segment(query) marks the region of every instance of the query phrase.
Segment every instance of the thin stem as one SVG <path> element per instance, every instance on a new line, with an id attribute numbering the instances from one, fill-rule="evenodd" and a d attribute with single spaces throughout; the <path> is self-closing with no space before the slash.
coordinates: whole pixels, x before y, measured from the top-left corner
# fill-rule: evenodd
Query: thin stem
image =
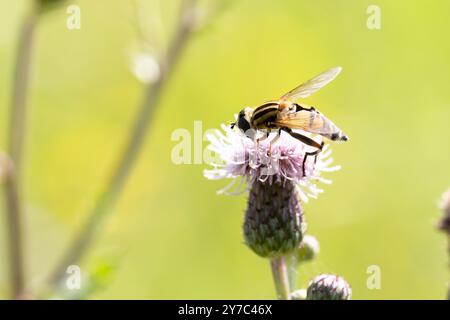
<path id="1" fill-rule="evenodd" d="M 295 291 L 297 287 L 297 282 L 298 266 L 298 262 L 296 256 L 292 254 L 286 257 L 287 265 L 288 272 L 289 286 L 291 292 Z"/>
<path id="2" fill-rule="evenodd" d="M 17 178 L 19 178 L 19 173 L 21 173 L 24 139 L 26 133 L 27 103 L 31 58 L 34 39 L 34 33 L 37 21 L 38 15 L 34 10 L 28 15 L 26 16 L 21 30 L 17 53 L 17 58 L 14 73 L 14 81 L 11 105 L 9 136 L 9 152 L 13 161 Z"/>
<path id="3" fill-rule="evenodd" d="M 12 97 L 10 109 L 9 140 L 8 151 L 13 164 L 13 168 L 6 180 L 5 186 L 6 206 L 7 217 L 9 264 L 11 284 L 11 294 L 12 298 L 20 298 L 24 293 L 24 268 L 23 245 L 22 220 L 22 206 L 20 181 L 22 170 L 22 161 L 23 155 L 24 139 L 26 132 L 27 106 L 27 101 L 29 82 L 29 77 L 34 34 L 38 18 L 36 11 L 32 11 L 24 20 L 20 35 L 17 52 L 17 58 L 14 70 L 14 77 Z"/>
<path id="4" fill-rule="evenodd" d="M 146 133 L 151 125 L 153 116 L 163 90 L 172 71 L 180 58 L 194 27 L 194 16 L 192 15 L 196 0 L 185 0 L 182 5 L 179 23 L 164 60 L 161 64 L 161 77 L 147 89 L 142 103 L 129 136 L 128 141 L 119 159 L 118 165 L 114 171 L 110 180 L 105 189 L 95 204 L 93 209 L 90 213 L 84 226 L 74 240 L 71 246 L 50 277 L 50 281 L 53 286 L 57 286 L 62 280 L 65 274 L 66 268 L 70 265 L 75 264 L 83 258 L 89 246 L 93 240 L 95 233 L 106 215 L 113 207 L 121 193 L 142 147 Z"/>
<path id="5" fill-rule="evenodd" d="M 278 300 L 289 300 L 290 294 L 289 281 L 287 268 L 286 261 L 286 257 L 275 258 L 270 261 L 271 265 L 273 278 Z"/>
<path id="6" fill-rule="evenodd" d="M 23 248 L 22 225 L 22 208 L 20 200 L 16 178 L 13 177 L 13 173 L 10 174 L 5 183 L 6 209 L 7 217 L 9 266 L 9 270 L 11 285 L 11 298 L 16 299 L 21 297 L 24 290 L 24 265 Z"/>

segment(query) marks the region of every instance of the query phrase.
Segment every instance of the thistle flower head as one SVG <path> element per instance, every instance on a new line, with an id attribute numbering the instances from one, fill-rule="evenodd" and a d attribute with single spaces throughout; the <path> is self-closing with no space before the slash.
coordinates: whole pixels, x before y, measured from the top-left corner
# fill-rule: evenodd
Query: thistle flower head
<path id="1" fill-rule="evenodd" d="M 258 256 L 273 258 L 291 253 L 298 248 L 303 238 L 304 224 L 300 200 L 307 201 L 309 196 L 315 198 L 321 191 L 316 185 L 317 181 L 331 183 L 320 176 L 322 172 L 339 170 L 339 166 L 330 166 L 333 160 L 329 157 L 331 152 L 326 146 L 316 157 L 307 157 L 307 153 L 315 150 L 283 132 L 275 143 L 270 143 L 277 133 L 270 134 L 268 138 L 256 142 L 238 129 L 222 125 L 222 131 L 216 130 L 215 134 L 211 134 L 206 137 L 210 142 L 209 149 L 214 152 L 218 159 L 211 163 L 213 168 L 204 172 L 205 176 L 210 179 L 231 179 L 231 183 L 218 193 L 236 194 L 249 190 L 248 203 L 243 227 L 245 242 Z M 237 179 L 241 179 L 239 186 L 235 187 Z M 252 132 L 258 137 L 259 132 Z"/>
<path id="2" fill-rule="evenodd" d="M 350 300 L 352 292 L 351 288 L 347 282 L 341 277 L 333 275 L 327 274 L 323 274 L 316 277 L 311 281 L 307 290 L 307 300 Z"/>
<path id="3" fill-rule="evenodd" d="M 315 151 L 315 149 L 304 144 L 293 138 L 289 134 L 282 132 L 280 138 L 270 147 L 270 143 L 277 133 L 271 133 L 269 138 L 256 143 L 238 130 L 222 125 L 222 131 L 216 130 L 215 134 L 211 134 L 206 137 L 210 142 L 209 149 L 217 154 L 218 160 L 211 164 L 214 168 L 204 171 L 204 175 L 209 179 L 231 179 L 231 183 L 218 193 L 236 194 L 248 190 L 254 181 L 266 182 L 270 184 L 292 182 L 296 187 L 301 200 L 305 202 L 310 198 L 315 198 L 323 191 L 316 186 L 316 182 L 331 183 L 331 181 L 323 178 L 321 173 L 339 170 L 340 166 L 331 166 L 333 160 L 330 156 L 331 152 L 327 144 L 318 155 L 316 159 L 309 157 L 304 161 L 307 152 Z M 241 179 L 241 183 L 236 187 L 237 179 Z M 247 187 L 243 186 L 245 181 Z"/>
<path id="4" fill-rule="evenodd" d="M 257 180 L 253 182 L 250 192 L 243 227 L 245 242 L 249 248 L 258 255 L 262 257 L 275 258 L 289 253 L 296 249 L 302 240 L 303 235 L 302 224 L 302 209 L 295 189 L 295 185 L 289 182 L 283 184 L 276 182 L 271 184 Z"/>

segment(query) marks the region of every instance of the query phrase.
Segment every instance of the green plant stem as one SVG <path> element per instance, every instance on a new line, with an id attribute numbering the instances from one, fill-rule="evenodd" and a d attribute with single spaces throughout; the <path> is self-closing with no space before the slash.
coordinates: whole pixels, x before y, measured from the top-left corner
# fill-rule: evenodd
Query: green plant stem
<path id="1" fill-rule="evenodd" d="M 275 286 L 277 297 L 280 300 L 289 300 L 290 296 L 290 291 L 288 273 L 286 261 L 286 257 L 275 258 L 271 259 L 270 263 L 271 265 L 273 278 Z"/>
<path id="2" fill-rule="evenodd" d="M 93 209 L 89 214 L 86 222 L 80 233 L 76 236 L 68 250 L 50 277 L 50 284 L 56 286 L 62 282 L 66 268 L 70 265 L 78 263 L 84 256 L 89 246 L 93 240 L 95 234 L 108 212 L 110 212 L 121 193 L 142 147 L 147 132 L 151 124 L 154 113 L 162 92 L 170 75 L 181 56 L 185 48 L 194 26 L 194 17 L 192 14 L 196 1 L 192 0 L 185 0 L 182 5 L 180 17 L 177 29 L 167 51 L 164 61 L 161 62 L 161 77 L 147 89 L 141 106 L 129 135 L 128 141 L 119 159 L 118 165 L 114 171 L 110 180 L 105 189 L 95 204 Z"/>
<path id="3" fill-rule="evenodd" d="M 292 254 L 286 257 L 286 260 L 288 272 L 289 285 L 290 291 L 291 292 L 295 291 L 297 287 L 297 280 L 298 266 L 298 262 L 296 256 Z"/>
<path id="4" fill-rule="evenodd" d="M 23 243 L 22 214 L 23 207 L 21 197 L 21 188 L 20 181 L 22 170 L 22 164 L 24 141 L 26 131 L 27 107 L 27 102 L 30 68 L 34 36 L 38 18 L 38 13 L 32 10 L 25 18 L 20 32 L 17 53 L 17 58 L 14 69 L 14 77 L 12 97 L 10 108 L 9 139 L 8 152 L 11 158 L 13 168 L 7 177 L 5 184 L 6 210 L 6 219 L 8 238 L 8 246 L 9 264 L 11 287 L 11 297 L 15 299 L 23 298 L 24 293 L 24 284 L 25 280 L 24 263 Z"/>

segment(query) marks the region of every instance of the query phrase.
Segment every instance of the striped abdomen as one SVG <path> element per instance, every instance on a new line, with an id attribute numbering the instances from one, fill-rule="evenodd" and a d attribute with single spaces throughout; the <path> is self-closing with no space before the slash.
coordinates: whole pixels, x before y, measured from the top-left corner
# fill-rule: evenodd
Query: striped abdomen
<path id="1" fill-rule="evenodd" d="M 347 141 L 348 139 L 346 135 L 330 120 L 322 114 L 316 110 L 312 110 L 308 111 L 304 110 L 303 112 L 307 112 L 306 117 L 309 117 L 308 122 L 308 127 L 306 131 L 313 133 L 317 133 L 331 140 L 336 141 Z"/>
<path id="2" fill-rule="evenodd" d="M 300 129 L 312 133 L 319 134 L 333 141 L 347 141 L 348 137 L 330 120 L 321 113 L 312 107 L 305 107 L 297 104 L 296 111 L 284 115 L 280 113 L 279 117 L 276 123 L 279 126 L 285 126 L 294 129 Z"/>
<path id="3" fill-rule="evenodd" d="M 279 111 L 279 107 L 278 103 L 273 102 L 269 102 L 258 107 L 254 110 L 251 120 L 251 124 L 252 128 L 257 129 L 274 129 L 278 127 L 275 123 L 277 120 Z"/>

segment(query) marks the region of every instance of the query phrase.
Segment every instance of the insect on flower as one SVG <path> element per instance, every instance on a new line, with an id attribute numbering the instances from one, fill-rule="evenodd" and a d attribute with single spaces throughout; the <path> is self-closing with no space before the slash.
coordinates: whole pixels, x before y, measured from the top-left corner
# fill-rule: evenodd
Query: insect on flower
<path id="1" fill-rule="evenodd" d="M 303 168 L 308 156 L 314 156 L 317 158 L 318 153 L 323 150 L 324 142 L 320 143 L 309 137 L 292 130 L 297 129 L 322 136 L 333 141 L 347 141 L 349 139 L 334 123 L 313 107 L 302 103 L 296 103 L 295 101 L 300 98 L 306 98 L 329 83 L 339 74 L 342 69 L 341 67 L 336 67 L 324 72 L 302 84 L 285 94 L 280 99 L 273 101 L 269 101 L 255 108 L 247 107 L 240 111 L 237 120 L 231 124 L 231 128 L 237 127 L 243 131 L 250 138 L 255 139 L 257 144 L 261 141 L 268 138 L 270 132 L 276 131 L 277 135 L 271 140 L 270 145 L 271 147 L 279 138 L 283 130 L 296 139 L 309 146 L 316 148 L 316 150 L 311 152 L 307 152 L 303 160 Z M 266 132 L 262 137 L 256 138 L 256 134 L 257 130 Z M 268 149 L 270 154 L 271 148 Z"/>

